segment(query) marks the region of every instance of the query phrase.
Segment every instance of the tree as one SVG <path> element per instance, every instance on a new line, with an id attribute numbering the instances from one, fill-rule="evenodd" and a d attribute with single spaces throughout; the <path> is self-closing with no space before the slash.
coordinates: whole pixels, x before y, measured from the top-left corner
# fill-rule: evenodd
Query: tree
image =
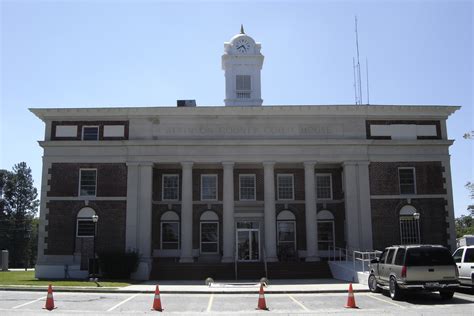
<path id="1" fill-rule="evenodd" d="M 32 231 L 32 227 L 39 205 L 37 189 L 33 186 L 33 180 L 30 169 L 25 162 L 17 163 L 10 172 L 3 173 L 3 196 L 2 227 L 1 231 L 5 233 L 6 246 L 10 254 L 10 265 L 13 267 L 27 267 L 34 258 L 31 258 L 34 253 L 31 248 Z"/>
<path id="2" fill-rule="evenodd" d="M 459 238 L 465 235 L 470 235 L 474 234 L 474 220 L 472 216 L 468 215 L 461 215 L 461 216 L 455 219 L 456 232 L 457 238 Z"/>

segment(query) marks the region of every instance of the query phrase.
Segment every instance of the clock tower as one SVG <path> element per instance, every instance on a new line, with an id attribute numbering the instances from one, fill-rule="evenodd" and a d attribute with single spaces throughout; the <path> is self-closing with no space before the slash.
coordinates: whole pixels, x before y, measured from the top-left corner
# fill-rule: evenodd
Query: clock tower
<path id="1" fill-rule="evenodd" d="M 261 95 L 261 73 L 264 57 L 261 53 L 261 44 L 254 41 L 250 36 L 246 35 L 241 25 L 241 32 L 233 37 L 229 42 L 224 42 L 224 53 L 222 56 L 222 68 L 225 73 L 226 89 L 225 106 L 261 106 L 263 102 Z"/>

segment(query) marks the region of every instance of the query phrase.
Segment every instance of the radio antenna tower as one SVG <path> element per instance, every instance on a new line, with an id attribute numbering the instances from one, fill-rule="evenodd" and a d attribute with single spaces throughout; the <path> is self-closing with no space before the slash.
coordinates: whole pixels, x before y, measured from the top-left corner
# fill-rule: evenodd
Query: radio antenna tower
<path id="1" fill-rule="evenodd" d="M 362 105 L 363 100 L 362 89 L 361 71 L 360 60 L 359 46 L 358 37 L 358 23 L 357 16 L 355 16 L 355 34 L 356 54 L 356 58 L 353 58 L 354 85 L 355 99 L 355 105 Z M 366 77 L 367 99 L 367 104 L 369 104 L 369 88 L 368 65 L 368 60 L 366 57 Z"/>

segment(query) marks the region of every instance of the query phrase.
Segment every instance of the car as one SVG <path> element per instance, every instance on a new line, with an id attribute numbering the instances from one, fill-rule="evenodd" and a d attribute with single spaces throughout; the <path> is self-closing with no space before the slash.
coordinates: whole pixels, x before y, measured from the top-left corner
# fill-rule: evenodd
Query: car
<path id="1" fill-rule="evenodd" d="M 459 279 L 461 285 L 469 286 L 474 288 L 474 245 L 466 246 L 460 247 L 454 252 L 453 257 L 458 269 Z"/>
<path id="2" fill-rule="evenodd" d="M 371 292 L 381 292 L 381 290 L 388 290 L 391 298 L 394 300 L 399 300 L 407 293 L 411 291 L 427 291 L 431 292 L 438 291 L 443 299 L 451 299 L 459 285 L 457 268 L 449 250 L 441 245 L 396 245 L 385 248 L 380 257 L 372 260 L 369 267 L 368 285 Z"/>

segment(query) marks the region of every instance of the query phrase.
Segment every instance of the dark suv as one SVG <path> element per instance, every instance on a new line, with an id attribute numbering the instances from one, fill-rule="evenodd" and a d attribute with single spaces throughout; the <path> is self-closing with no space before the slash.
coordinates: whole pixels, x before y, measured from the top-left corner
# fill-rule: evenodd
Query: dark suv
<path id="1" fill-rule="evenodd" d="M 396 300 L 401 298 L 405 292 L 414 290 L 434 291 L 438 291 L 443 299 L 451 299 L 454 294 L 454 290 L 459 286 L 458 277 L 458 272 L 454 261 L 448 249 L 442 246 L 436 245 L 406 245 L 404 246 L 392 246 L 385 249 L 379 258 L 372 260 L 370 266 L 370 274 L 368 280 L 369 288 L 371 292 L 378 292 L 382 289 L 388 290 L 392 299 Z"/>

